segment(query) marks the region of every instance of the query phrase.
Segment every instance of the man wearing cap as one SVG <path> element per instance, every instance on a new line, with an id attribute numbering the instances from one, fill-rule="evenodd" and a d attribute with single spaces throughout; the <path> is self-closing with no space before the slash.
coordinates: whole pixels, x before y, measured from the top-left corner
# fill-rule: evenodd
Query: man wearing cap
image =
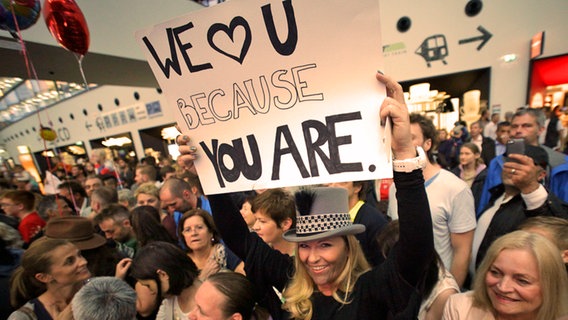
<path id="1" fill-rule="evenodd" d="M 442 161 L 442 162 L 447 168 L 452 169 L 459 165 L 459 157 L 461 146 L 463 145 L 464 141 L 463 137 L 465 128 L 461 125 L 456 125 L 452 130 L 450 139 L 446 140 L 439 145 L 438 154 Z"/>
<path id="2" fill-rule="evenodd" d="M 563 195 L 561 199 L 568 202 L 568 192 L 561 192 L 568 183 L 568 157 L 543 145 L 539 145 L 538 137 L 545 132 L 544 124 L 546 119 L 541 109 L 527 108 L 521 108 L 515 112 L 511 121 L 511 127 L 510 134 L 511 138 L 524 139 L 527 145 L 539 146 L 548 154 L 548 161 L 547 176 L 544 182 L 545 186 L 549 188 L 551 192 L 558 196 Z M 502 183 L 501 178 L 501 172 L 505 161 L 503 156 L 498 156 L 490 162 L 487 169 L 488 173 L 479 202 L 479 207 L 475 209 L 478 215 L 485 210 L 489 202 L 491 196 L 490 189 Z M 549 187 L 557 186 L 560 190 Z"/>
<path id="3" fill-rule="evenodd" d="M 504 162 L 503 169 L 501 174 L 502 184 L 492 189 L 492 195 L 489 207 L 483 212 L 478 221 L 478 226 L 475 232 L 472 253 L 472 261 L 469 268 L 472 274 L 483 259 L 489 247 L 495 239 L 505 234 L 516 230 L 521 223 L 529 217 L 540 216 L 555 216 L 568 219 L 568 205 L 560 200 L 553 194 L 548 192 L 541 184 L 545 178 L 548 161 L 547 153 L 543 148 L 530 145 L 526 145 L 525 155 L 517 154 L 508 155 L 509 161 Z"/>

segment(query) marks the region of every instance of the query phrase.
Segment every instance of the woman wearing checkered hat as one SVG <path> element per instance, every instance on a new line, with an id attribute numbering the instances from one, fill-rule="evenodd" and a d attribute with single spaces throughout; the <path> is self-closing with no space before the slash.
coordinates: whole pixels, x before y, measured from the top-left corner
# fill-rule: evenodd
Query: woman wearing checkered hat
<path id="1" fill-rule="evenodd" d="M 283 234 L 286 240 L 297 243 L 296 254 L 292 257 L 274 250 L 254 233 L 250 233 L 238 209 L 227 194 L 209 196 L 215 221 L 227 245 L 244 261 L 247 276 L 255 285 L 260 297 L 259 305 L 267 307 L 274 319 L 409 319 L 417 315 L 422 297 L 427 295 L 432 285 L 424 283 L 428 272 L 438 272 L 429 267 L 434 255 L 432 225 L 421 167 L 425 164 L 424 152 L 413 147 L 408 114 L 401 85 L 379 72 L 376 78 L 386 86 L 387 96 L 381 106 L 380 115 L 382 124 L 387 120 L 392 122 L 392 144 L 394 173 L 400 217 L 400 240 L 384 263 L 371 270 L 354 235 L 365 230 L 365 226 L 351 223 L 349 217 L 346 190 L 339 188 L 319 188 L 303 190 L 297 194 L 296 201 L 298 211 L 296 227 Z M 184 155 L 177 159 L 182 166 L 193 169 L 194 148 L 182 144 L 179 151 Z M 182 143 L 190 140 L 186 138 L 178 139 Z"/>

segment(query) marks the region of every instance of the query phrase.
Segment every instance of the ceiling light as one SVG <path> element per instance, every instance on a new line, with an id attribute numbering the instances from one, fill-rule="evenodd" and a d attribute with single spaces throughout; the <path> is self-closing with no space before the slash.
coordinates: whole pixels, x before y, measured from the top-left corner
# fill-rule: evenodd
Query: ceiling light
<path id="1" fill-rule="evenodd" d="M 20 145 L 16 147 L 18 148 L 17 149 L 19 153 L 20 154 L 27 154 L 31 153 L 29 151 L 29 147 L 25 145 Z"/>
<path id="2" fill-rule="evenodd" d="M 113 146 L 120 147 L 126 144 L 130 144 L 132 143 L 131 139 L 130 139 L 126 137 L 120 137 L 118 138 L 110 138 L 104 141 L 102 141 L 102 144 L 107 147 L 111 147 Z"/>
<path id="3" fill-rule="evenodd" d="M 175 126 L 170 126 L 172 127 L 167 127 L 162 129 L 161 131 L 161 135 L 164 140 L 175 140 L 177 136 L 181 134 L 176 128 Z"/>
<path id="4" fill-rule="evenodd" d="M 45 151 L 44 151 L 40 154 L 45 158 L 51 158 L 55 157 L 55 155 L 53 151 L 49 150 Z"/>
<path id="5" fill-rule="evenodd" d="M 513 53 L 514 54 L 507 54 L 501 57 L 501 61 L 502 60 L 506 63 L 510 63 L 516 60 L 517 59 L 517 55 Z"/>

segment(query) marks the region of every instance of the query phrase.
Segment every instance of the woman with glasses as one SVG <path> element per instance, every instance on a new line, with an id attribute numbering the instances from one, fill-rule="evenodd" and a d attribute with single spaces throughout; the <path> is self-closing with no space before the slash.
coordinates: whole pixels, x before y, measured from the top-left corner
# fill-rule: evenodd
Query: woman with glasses
<path id="1" fill-rule="evenodd" d="M 202 209 L 194 209 L 185 213 L 180 220 L 179 225 L 179 232 L 183 243 L 187 249 L 187 253 L 200 271 L 200 279 L 204 280 L 209 276 L 221 270 L 226 269 L 244 274 L 244 263 L 231 251 L 222 243 L 220 243 L 220 236 L 210 214 Z"/>

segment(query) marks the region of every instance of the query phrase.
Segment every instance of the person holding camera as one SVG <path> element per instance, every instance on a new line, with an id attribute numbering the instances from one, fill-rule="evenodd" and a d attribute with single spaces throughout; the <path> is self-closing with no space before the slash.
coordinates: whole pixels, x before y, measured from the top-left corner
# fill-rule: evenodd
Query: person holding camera
<path id="1" fill-rule="evenodd" d="M 472 258 L 469 271 L 473 274 L 484 257 L 491 244 L 498 238 L 517 229 L 526 218 L 537 216 L 555 216 L 568 219 L 568 204 L 559 199 L 553 194 L 548 192 L 542 184 L 546 176 L 546 170 L 549 161 L 547 153 L 543 148 L 526 144 L 524 154 L 511 153 L 507 155 L 501 174 L 502 184 L 491 189 L 492 195 L 489 204 L 479 217 L 477 227 L 475 231 L 472 252 Z"/>
<path id="2" fill-rule="evenodd" d="M 568 156 L 554 150 L 544 145 L 539 144 L 539 136 L 544 133 L 545 117 L 541 109 L 537 108 L 523 108 L 518 109 L 513 115 L 510 124 L 510 134 L 508 136 L 512 139 L 523 139 L 525 144 L 540 147 L 547 153 L 548 159 L 547 176 L 544 184 L 551 192 L 564 201 L 568 202 L 568 193 L 565 186 L 568 182 Z M 491 189 L 501 184 L 501 173 L 505 160 L 503 155 L 497 155 L 488 165 L 488 175 L 484 185 L 480 199 L 479 206 L 476 211 L 478 217 L 488 205 L 491 197 Z M 508 140 L 502 141 L 498 144 L 497 150 L 505 148 L 503 144 L 507 145 Z"/>

